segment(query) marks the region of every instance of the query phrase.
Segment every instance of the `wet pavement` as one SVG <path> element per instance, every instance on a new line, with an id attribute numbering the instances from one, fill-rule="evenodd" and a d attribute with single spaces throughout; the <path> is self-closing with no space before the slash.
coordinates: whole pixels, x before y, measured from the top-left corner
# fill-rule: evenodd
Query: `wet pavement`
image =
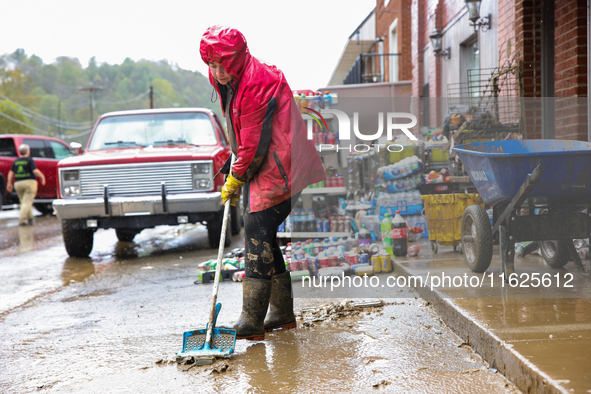
<path id="1" fill-rule="evenodd" d="M 19 239 L 18 245 L 4 245 L 0 251 L 0 329 L 2 333 L 0 343 L 0 393 L 171 393 L 216 392 L 309 392 L 480 393 L 511 393 L 518 392 L 497 370 L 486 363 L 442 323 L 434 308 L 412 291 L 395 299 L 384 299 L 384 307 L 332 320 L 321 319 L 308 325 L 300 324 L 297 330 L 269 333 L 265 342 L 237 341 L 236 354 L 211 366 L 183 370 L 183 366 L 168 362 L 182 349 L 182 332 L 203 327 L 207 319 L 212 286 L 208 284 L 194 285 L 196 264 L 215 256 L 217 252 L 207 248 L 207 232 L 203 226 L 160 227 L 142 232 L 133 243 L 118 243 L 113 230 L 95 233 L 95 247 L 89 259 L 68 258 L 61 240 L 59 220 L 49 217 L 38 219 L 31 235 L 23 241 L 17 227 L 8 225 L 12 218 L 0 218 L 3 236 Z M 231 324 L 240 314 L 241 284 L 232 282 L 221 282 L 218 300 L 223 305 L 218 324 Z M 296 299 L 296 311 L 342 301 L 325 299 Z M 231 248 L 242 246 L 242 236 L 234 236 Z M 31 247 L 22 247 L 32 238 Z"/>
<path id="2" fill-rule="evenodd" d="M 473 286 L 446 286 L 432 289 L 428 286 L 417 289 L 422 296 L 432 301 L 444 321 L 490 363 L 496 367 L 524 391 L 539 392 L 591 393 L 591 373 L 588 368 L 591 357 L 591 280 L 589 274 L 589 260 L 583 261 L 587 273 L 580 273 L 571 261 L 562 269 L 555 269 L 548 266 L 540 256 L 532 255 L 515 259 L 515 267 L 519 280 L 515 287 L 501 281 L 500 258 L 496 247 L 492 264 L 484 274 L 472 274 L 461 255 L 453 252 L 451 247 L 440 247 L 437 255 L 433 256 L 428 244 L 424 244 L 418 257 L 397 259 L 398 273 L 425 278 L 444 274 L 450 277 L 462 277 L 467 274 L 469 284 L 471 277 Z M 477 279 L 484 279 L 481 286 Z"/>

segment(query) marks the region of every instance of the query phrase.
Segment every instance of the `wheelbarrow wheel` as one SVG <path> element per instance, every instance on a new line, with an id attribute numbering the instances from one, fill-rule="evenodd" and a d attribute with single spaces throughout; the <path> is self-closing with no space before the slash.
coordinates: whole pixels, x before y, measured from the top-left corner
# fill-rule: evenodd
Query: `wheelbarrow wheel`
<path id="1" fill-rule="evenodd" d="M 568 262 L 570 258 L 568 247 L 566 243 L 568 241 L 560 240 L 554 240 L 550 241 L 540 241 L 540 251 L 543 258 L 548 265 L 553 268 L 561 268 L 565 266 Z"/>
<path id="2" fill-rule="evenodd" d="M 492 258 L 492 230 L 490 224 L 490 220 L 486 211 L 481 205 L 471 205 L 466 208 L 463 215 L 461 231 L 462 237 L 461 241 L 465 259 L 467 264 L 472 271 L 477 272 L 484 272 L 490 265 Z"/>

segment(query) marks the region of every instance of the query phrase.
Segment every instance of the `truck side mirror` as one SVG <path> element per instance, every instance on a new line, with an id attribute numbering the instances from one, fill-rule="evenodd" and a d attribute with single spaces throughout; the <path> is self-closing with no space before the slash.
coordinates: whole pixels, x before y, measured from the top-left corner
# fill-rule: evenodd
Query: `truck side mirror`
<path id="1" fill-rule="evenodd" d="M 70 145 L 70 150 L 74 155 L 78 155 L 82 154 L 82 145 L 79 143 L 75 142 L 71 142 Z"/>

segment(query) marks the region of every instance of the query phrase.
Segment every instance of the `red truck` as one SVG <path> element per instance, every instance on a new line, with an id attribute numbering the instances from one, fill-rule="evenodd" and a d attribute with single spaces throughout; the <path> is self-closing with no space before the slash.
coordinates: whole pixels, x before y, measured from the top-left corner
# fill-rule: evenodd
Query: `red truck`
<path id="1" fill-rule="evenodd" d="M 217 115 L 209 109 L 189 108 L 111 112 L 103 115 L 98 119 L 83 154 L 60 161 L 58 165 L 59 177 L 59 199 L 54 201 L 53 206 L 62 223 L 63 237 L 68 255 L 75 257 L 87 257 L 92 250 L 94 232 L 98 229 L 114 228 L 120 242 L 130 242 L 141 230 L 161 225 L 176 225 L 188 223 L 204 223 L 207 227 L 210 247 L 218 248 L 222 223 L 221 190 L 225 176 L 214 177 L 230 157 L 231 149 Z M 231 210 L 232 219 L 226 238 L 226 247 L 231 242 L 231 234 L 239 234 L 242 223 L 238 205 Z"/>
<path id="2" fill-rule="evenodd" d="M 0 136 L 0 206 L 18 203 L 18 197 L 15 191 L 11 193 L 6 193 L 6 183 L 9 172 L 15 159 L 21 156 L 17 148 L 22 144 L 29 144 L 31 154 L 37 167 L 46 176 L 46 185 L 38 184 L 38 191 L 34 203 L 34 207 L 43 214 L 49 214 L 53 212 L 52 201 L 58 197 L 57 186 L 57 165 L 60 160 L 72 156 L 70 149 L 67 144 L 58 139 L 44 136 L 20 134 L 5 134 Z"/>

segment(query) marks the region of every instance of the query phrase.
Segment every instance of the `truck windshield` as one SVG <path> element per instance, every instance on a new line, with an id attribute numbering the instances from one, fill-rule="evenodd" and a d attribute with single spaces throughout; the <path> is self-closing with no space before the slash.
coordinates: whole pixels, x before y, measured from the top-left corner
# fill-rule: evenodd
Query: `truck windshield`
<path id="1" fill-rule="evenodd" d="M 109 149 L 121 147 L 175 146 L 190 145 L 217 145 L 217 139 L 210 117 L 203 113 L 187 112 L 183 113 L 171 113 L 124 115 L 106 117 L 100 121 L 96 128 L 89 146 L 90 151 Z"/>

